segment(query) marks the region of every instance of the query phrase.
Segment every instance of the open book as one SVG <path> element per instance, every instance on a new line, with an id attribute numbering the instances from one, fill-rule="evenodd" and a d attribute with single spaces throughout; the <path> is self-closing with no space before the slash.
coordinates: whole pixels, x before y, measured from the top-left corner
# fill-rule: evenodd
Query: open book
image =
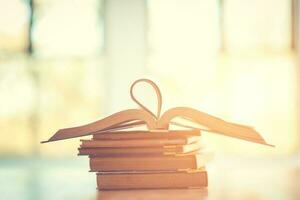
<path id="1" fill-rule="evenodd" d="M 146 125 L 149 131 L 162 130 L 169 130 L 170 125 L 172 124 L 193 129 L 200 129 L 200 130 L 232 137 L 257 143 L 268 145 L 261 135 L 251 127 L 228 122 L 221 119 L 195 109 L 187 107 L 177 107 L 169 109 L 160 116 L 162 101 L 162 97 L 158 86 L 152 81 L 148 79 L 139 79 L 132 84 L 130 92 L 132 99 L 142 108 L 138 109 L 130 109 L 118 112 L 102 119 L 88 124 L 76 127 L 61 129 L 56 132 L 49 140 L 42 142 L 49 142 L 83 136 L 101 134 L 102 132 L 106 132 L 126 129 L 135 127 L 141 125 Z M 157 114 L 155 115 L 135 98 L 133 94 L 133 87 L 140 82 L 149 83 L 154 89 L 156 93 L 158 102 Z M 180 117 L 191 121 L 202 126 L 206 127 L 206 129 L 202 129 L 177 123 L 171 121 L 176 117 Z"/>

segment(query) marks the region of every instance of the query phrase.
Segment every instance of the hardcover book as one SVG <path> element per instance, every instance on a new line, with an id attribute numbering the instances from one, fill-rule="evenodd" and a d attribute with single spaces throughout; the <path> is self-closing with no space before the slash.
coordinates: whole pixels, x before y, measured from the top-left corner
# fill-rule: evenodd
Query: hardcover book
<path id="1" fill-rule="evenodd" d="M 178 188 L 197 188 L 206 187 L 208 184 L 207 172 L 204 170 L 193 170 L 195 171 L 169 172 L 154 172 L 134 173 L 136 174 L 128 173 L 97 173 L 97 186 L 99 190 L 105 190 L 128 189 L 155 189 Z"/>

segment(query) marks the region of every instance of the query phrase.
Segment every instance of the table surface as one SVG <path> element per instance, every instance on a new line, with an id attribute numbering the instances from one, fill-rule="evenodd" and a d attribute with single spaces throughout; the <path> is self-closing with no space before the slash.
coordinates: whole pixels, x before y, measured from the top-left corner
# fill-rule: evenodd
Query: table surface
<path id="1" fill-rule="evenodd" d="M 135 190 L 113 191 L 104 191 L 100 192 L 96 191 L 96 181 L 95 174 L 88 172 L 89 167 L 87 158 L 62 159 L 20 158 L 0 158 L 0 199 L 20 200 L 18 199 L 36 200 L 61 199 L 84 200 L 92 200 L 99 199 L 103 200 L 120 199 L 140 200 L 173 199 L 179 200 L 224 199 L 249 199 L 253 200 L 268 199 L 300 199 L 300 157 L 284 158 L 248 158 L 221 156 L 217 156 L 207 167 L 209 178 L 209 187 L 201 189 L 183 189 L 161 190 Z"/>

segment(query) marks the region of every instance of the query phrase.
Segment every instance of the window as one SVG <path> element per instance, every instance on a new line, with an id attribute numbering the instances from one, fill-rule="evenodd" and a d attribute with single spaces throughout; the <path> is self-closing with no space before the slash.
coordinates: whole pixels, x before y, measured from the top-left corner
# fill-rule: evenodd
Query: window
<path id="1" fill-rule="evenodd" d="M 293 25 L 291 1 L 261 1 L 257 0 L 253 1 L 226 0 L 220 1 L 173 0 L 167 1 L 149 0 L 148 4 L 149 8 L 149 41 L 150 45 L 149 68 L 153 76 L 162 78 L 165 88 L 169 88 L 164 95 L 170 100 L 166 104 L 171 107 L 178 105 L 192 105 L 196 108 L 234 122 L 253 125 L 264 135 L 267 140 L 276 145 L 275 150 L 210 134 L 205 134 L 208 143 L 225 152 L 239 152 L 245 154 L 249 153 L 282 154 L 295 152 L 298 148 L 299 133 L 297 124 L 296 89 L 297 81 L 296 72 L 297 68 L 295 55 L 292 48 L 292 33 Z"/>
<path id="2" fill-rule="evenodd" d="M 35 3 L 34 10 L 33 37 L 33 43 L 35 54 L 42 56 L 54 57 L 57 56 L 93 56 L 98 55 L 103 47 L 103 32 L 101 10 L 101 1 L 95 0 L 89 0 L 85 1 L 77 0 L 63 0 L 61 1 L 57 0 L 51 1 L 40 0 Z"/>
<path id="3" fill-rule="evenodd" d="M 224 0 L 223 15 L 224 25 L 225 47 L 228 52 L 234 52 L 236 53 L 246 51 L 257 51 L 270 53 L 274 52 L 281 52 L 289 50 L 291 47 L 291 28 L 292 24 L 291 13 L 291 1 L 269 0 L 264 1 L 254 0 L 239 1 L 237 0 Z"/>
<path id="4" fill-rule="evenodd" d="M 0 143 L 0 154 L 26 155 L 42 153 L 49 154 L 59 154 L 58 149 L 64 149 L 65 153 L 75 152 L 77 148 L 66 148 L 77 141 L 71 141 L 65 144 L 59 144 L 54 148 L 45 145 L 41 150 L 39 143 L 67 123 L 71 126 L 86 121 L 90 121 L 98 117 L 101 110 L 101 99 L 103 82 L 102 71 L 103 61 L 102 57 L 103 41 L 103 29 L 102 2 L 98 0 L 81 1 L 77 0 L 39 0 L 29 1 L 14 0 L 10 1 L 0 0 L 0 7 L 0 96 L 1 100 L 0 117 L 1 138 Z M 33 47 L 32 52 L 28 51 L 29 46 Z M 64 121 L 64 125 L 59 124 Z"/>
<path id="5" fill-rule="evenodd" d="M 12 53 L 25 51 L 27 46 L 28 40 L 28 22 L 29 10 L 27 5 L 25 1 L 19 0 L 12 0 L 8 1 L 4 0 L 0 0 L 0 11 L 1 15 L 0 20 L 0 52 Z"/>

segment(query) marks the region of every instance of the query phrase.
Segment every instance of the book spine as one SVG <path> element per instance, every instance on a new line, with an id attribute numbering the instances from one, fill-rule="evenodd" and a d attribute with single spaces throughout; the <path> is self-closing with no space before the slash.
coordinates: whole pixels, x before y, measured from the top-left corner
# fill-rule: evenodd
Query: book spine
<path id="1" fill-rule="evenodd" d="M 91 171 L 124 171 L 129 170 L 133 171 L 138 170 L 167 170 L 190 169 L 196 169 L 204 166 L 198 166 L 197 161 L 196 154 L 191 156 L 184 156 L 180 157 L 172 156 L 150 157 L 134 157 L 120 158 L 122 157 L 116 158 L 97 158 L 90 157 L 90 167 Z"/>
<path id="2" fill-rule="evenodd" d="M 176 138 L 174 139 L 142 139 L 122 140 L 81 140 L 82 142 L 81 147 L 86 148 L 94 148 L 101 147 L 105 148 L 120 147 L 118 148 L 124 147 L 122 148 L 129 147 L 161 147 L 167 145 L 185 145 L 187 141 L 186 139 L 182 138 Z"/>
<path id="3" fill-rule="evenodd" d="M 196 188 L 207 187 L 208 183 L 206 170 L 201 172 L 189 173 L 184 172 L 180 173 L 162 173 L 140 174 L 97 174 L 97 186 L 98 190 L 102 190 L 125 189 L 153 189 L 184 188 Z"/>

